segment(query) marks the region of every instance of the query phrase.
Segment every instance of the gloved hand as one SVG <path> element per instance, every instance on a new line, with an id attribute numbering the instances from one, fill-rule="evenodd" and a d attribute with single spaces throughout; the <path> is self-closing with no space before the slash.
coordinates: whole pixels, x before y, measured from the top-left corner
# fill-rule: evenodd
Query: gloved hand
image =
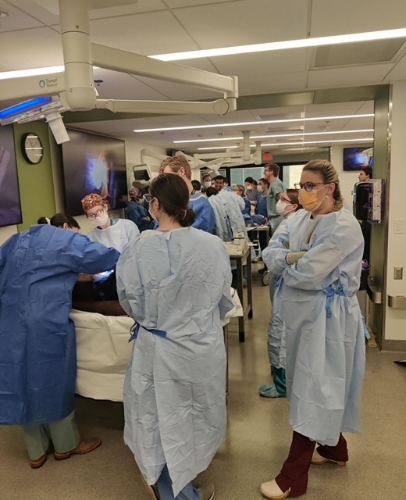
<path id="1" fill-rule="evenodd" d="M 298 262 L 306 253 L 306 251 L 303 251 L 299 252 L 291 252 L 287 253 L 286 258 L 286 260 L 287 264 L 292 265 Z"/>

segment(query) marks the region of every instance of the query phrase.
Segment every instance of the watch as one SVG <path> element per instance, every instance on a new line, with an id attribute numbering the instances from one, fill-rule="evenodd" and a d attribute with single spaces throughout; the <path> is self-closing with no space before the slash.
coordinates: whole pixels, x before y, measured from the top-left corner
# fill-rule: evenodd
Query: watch
<path id="1" fill-rule="evenodd" d="M 23 135 L 21 143 L 21 150 L 25 160 L 31 164 L 37 164 L 41 162 L 44 153 L 42 143 L 39 137 L 34 133 L 27 133 Z"/>

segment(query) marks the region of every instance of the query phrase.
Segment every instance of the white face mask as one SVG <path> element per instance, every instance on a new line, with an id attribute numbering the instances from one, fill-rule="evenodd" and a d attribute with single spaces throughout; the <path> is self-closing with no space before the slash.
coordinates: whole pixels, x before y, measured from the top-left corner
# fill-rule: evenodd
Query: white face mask
<path id="1" fill-rule="evenodd" d="M 207 188 L 211 187 L 211 183 L 210 181 L 206 181 L 205 183 L 204 181 L 204 186 L 207 190 Z"/>
<path id="2" fill-rule="evenodd" d="M 257 191 L 260 193 L 264 192 L 263 191 L 263 187 L 259 185 L 257 187 Z"/>
<path id="3" fill-rule="evenodd" d="M 285 216 L 290 210 L 291 205 L 285 201 L 279 200 L 276 205 L 276 212 L 277 210 L 278 214 Z"/>
<path id="4" fill-rule="evenodd" d="M 104 212 L 104 213 L 94 219 L 91 220 L 91 223 L 98 227 L 102 227 L 106 225 L 109 220 L 109 216 L 107 211 Z"/>

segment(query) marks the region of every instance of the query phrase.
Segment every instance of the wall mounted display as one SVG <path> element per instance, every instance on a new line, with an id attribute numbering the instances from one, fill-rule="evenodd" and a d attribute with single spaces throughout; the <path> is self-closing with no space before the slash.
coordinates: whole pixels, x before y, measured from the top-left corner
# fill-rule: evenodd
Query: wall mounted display
<path id="1" fill-rule="evenodd" d="M 13 129 L 12 125 L 0 127 L 0 227 L 20 224 L 22 221 L 22 216 L 18 178 L 14 138 Z"/>
<path id="2" fill-rule="evenodd" d="M 33 165 L 40 163 L 43 157 L 43 146 L 41 141 L 37 134 L 33 133 L 27 133 L 22 137 L 21 144 L 21 149 L 24 159 L 29 163 Z"/>
<path id="3" fill-rule="evenodd" d="M 87 194 L 96 193 L 102 196 L 112 209 L 125 208 L 127 201 L 127 181 L 126 168 L 125 145 L 124 141 L 82 132 L 69 130 L 70 141 L 63 144 L 62 149 L 65 196 L 65 211 L 73 216 L 83 215 L 81 201 Z"/>
<path id="4" fill-rule="evenodd" d="M 343 148 L 343 171 L 359 171 L 363 167 L 368 166 L 373 167 L 374 161 L 373 148 L 358 147 L 358 148 L 350 147 L 352 148 Z"/>

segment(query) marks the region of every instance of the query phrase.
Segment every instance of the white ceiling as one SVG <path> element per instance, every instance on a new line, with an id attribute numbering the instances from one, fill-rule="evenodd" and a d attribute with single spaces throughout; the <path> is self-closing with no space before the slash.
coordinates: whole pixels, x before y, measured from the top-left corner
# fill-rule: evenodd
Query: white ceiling
<path id="1" fill-rule="evenodd" d="M 198 0 L 91 0 L 94 6 L 103 6 L 90 12 L 90 33 L 93 42 L 146 55 L 305 38 L 400 28 L 406 26 L 406 1 L 400 0 L 373 1 L 367 0 Z M 239 78 L 239 91 L 241 96 L 389 83 L 398 80 L 406 80 L 406 43 L 394 52 L 382 42 L 376 48 L 377 60 L 367 43 L 335 47 L 331 53 L 319 53 L 318 60 L 337 61 L 337 66 L 314 69 L 318 49 L 295 49 L 273 52 L 188 60 L 182 64 Z M 348 104 L 318 105 L 245 111 L 238 111 L 224 117 L 210 116 L 161 116 L 101 122 L 75 123 L 75 127 L 123 138 L 130 138 L 175 149 L 172 140 L 209 138 L 241 135 L 241 128 L 221 127 L 221 123 L 260 120 L 259 116 L 278 117 L 324 116 L 373 112 L 373 105 L 369 102 L 353 102 Z M 0 0 L 0 10 L 8 12 L 10 16 L 0 18 L 0 71 L 5 71 L 63 64 L 59 19 L 56 0 Z M 201 89 L 99 69 L 95 71 L 95 79 L 104 80 L 98 88 L 101 98 L 132 99 L 202 99 L 220 96 Z M 323 131 L 325 126 L 332 131 L 373 128 L 373 119 L 354 118 L 329 122 L 307 122 L 303 132 Z M 152 128 L 162 126 L 197 125 L 217 122 L 220 126 L 214 129 L 138 134 L 131 132 L 136 128 Z M 273 127 L 259 124 L 250 128 L 256 134 L 264 134 L 270 128 L 279 132 L 299 129 L 299 124 L 289 124 Z M 343 139 L 342 135 L 310 136 L 307 140 Z M 188 150 L 196 150 L 197 145 L 190 144 Z M 361 138 L 369 134 L 357 134 L 352 137 Z"/>

